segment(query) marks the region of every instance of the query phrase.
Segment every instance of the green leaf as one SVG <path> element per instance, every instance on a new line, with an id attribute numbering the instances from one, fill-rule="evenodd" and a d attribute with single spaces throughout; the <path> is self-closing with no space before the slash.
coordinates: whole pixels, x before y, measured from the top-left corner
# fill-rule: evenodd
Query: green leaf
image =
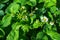
<path id="1" fill-rule="evenodd" d="M 36 0 L 30 0 L 26 3 L 31 6 L 35 6 L 36 4 Z"/>
<path id="2" fill-rule="evenodd" d="M 3 3 L 5 3 L 9 1 L 10 0 L 4 0 Z"/>
<path id="3" fill-rule="evenodd" d="M 49 12 L 48 11 L 48 15 L 51 19 L 52 21 L 53 19 L 53 15 Z"/>
<path id="4" fill-rule="evenodd" d="M 36 40 L 41 40 L 43 38 L 44 34 L 43 32 L 38 32 L 36 38 Z"/>
<path id="5" fill-rule="evenodd" d="M 4 11 L 2 10 L 0 10 L 0 16 L 3 16 L 4 15 Z"/>
<path id="6" fill-rule="evenodd" d="M 53 31 L 57 31 L 57 27 L 54 25 L 52 28 Z"/>
<path id="7" fill-rule="evenodd" d="M 12 25 L 12 29 L 15 30 L 19 29 L 22 25 L 18 22 L 17 22 Z"/>
<path id="8" fill-rule="evenodd" d="M 48 37 L 46 35 L 41 39 L 44 40 L 48 40 Z"/>
<path id="9" fill-rule="evenodd" d="M 28 22 L 29 21 L 27 15 L 22 15 L 21 20 L 22 18 L 22 21 Z"/>
<path id="10" fill-rule="evenodd" d="M 57 3 L 56 2 L 56 0 L 44 0 L 46 3 L 51 2 Z"/>
<path id="11" fill-rule="evenodd" d="M 56 0 L 52 0 L 52 2 L 56 3 L 58 1 Z"/>
<path id="12" fill-rule="evenodd" d="M 31 27 L 32 26 L 26 25 L 22 25 L 21 29 L 25 32 L 28 32 Z"/>
<path id="13" fill-rule="evenodd" d="M 56 23 L 58 23 L 60 28 L 60 17 L 58 17 L 58 20 L 57 18 Z"/>
<path id="14" fill-rule="evenodd" d="M 46 7 L 50 7 L 56 5 L 52 2 L 48 3 L 46 3 Z"/>
<path id="15" fill-rule="evenodd" d="M 31 36 L 31 40 L 36 40 L 36 37 L 35 36 Z"/>
<path id="16" fill-rule="evenodd" d="M 9 14 L 14 13 L 18 12 L 19 6 L 17 3 L 11 3 L 7 8 L 5 11 L 5 13 L 8 13 L 6 14 L 11 13 Z"/>
<path id="17" fill-rule="evenodd" d="M 32 13 L 30 15 L 31 23 L 33 23 L 33 22 L 36 17 L 36 15 Z"/>
<path id="18" fill-rule="evenodd" d="M 11 31 L 7 37 L 6 40 L 18 40 L 19 36 L 19 31 L 17 30 L 11 30 Z"/>
<path id="19" fill-rule="evenodd" d="M 3 28 L 4 27 L 8 27 L 6 26 L 10 25 L 12 18 L 13 15 L 12 14 L 8 14 L 4 16 L 1 22 Z"/>
<path id="20" fill-rule="evenodd" d="M 41 24 L 39 20 L 36 20 L 33 25 L 33 28 L 37 28 L 41 26 Z"/>
<path id="21" fill-rule="evenodd" d="M 60 40 L 60 34 L 58 34 L 58 33 L 53 31 L 49 31 L 47 34 L 54 40 Z"/>
<path id="22" fill-rule="evenodd" d="M 51 25 L 48 23 L 47 22 L 44 26 L 43 32 L 44 31 L 46 33 L 50 31 L 51 29 L 52 31 L 52 25 Z"/>
<path id="23" fill-rule="evenodd" d="M 58 33 L 52 30 L 52 26 L 47 23 L 46 23 L 44 31 L 45 31 L 45 33 L 51 37 L 51 39 L 55 40 L 59 40 L 60 38 L 59 34 L 60 35 L 59 33 L 58 35 Z"/>
<path id="24" fill-rule="evenodd" d="M 0 30 L 0 38 L 6 35 L 5 34 L 5 33 L 3 29 L 1 27 Z"/>
<path id="25" fill-rule="evenodd" d="M 0 0 L 0 3 L 5 3 L 9 1 L 10 0 Z"/>
<path id="26" fill-rule="evenodd" d="M 51 1 L 52 0 L 44 0 L 46 4 L 47 3 Z"/>
<path id="27" fill-rule="evenodd" d="M 54 14 L 55 15 L 53 16 L 60 15 L 60 10 L 59 10 L 55 12 Z"/>
<path id="28" fill-rule="evenodd" d="M 53 14 L 54 13 L 57 11 L 57 7 L 55 6 L 51 7 L 50 6 L 50 10 Z"/>
<path id="29" fill-rule="evenodd" d="M 10 33 L 8 35 L 6 40 L 18 40 L 19 36 L 19 28 L 22 26 L 17 22 L 12 25 L 12 29 Z"/>
<path id="30" fill-rule="evenodd" d="M 0 4 L 0 9 L 2 9 L 5 5 L 6 4 Z"/>
<path id="31" fill-rule="evenodd" d="M 45 0 L 45 5 L 44 3 L 45 7 L 57 6 L 56 5 L 56 0 L 51 1 L 53 0 Z"/>
<path id="32" fill-rule="evenodd" d="M 39 10 L 42 12 L 43 15 L 46 11 L 46 9 L 44 7 Z"/>
<path id="33" fill-rule="evenodd" d="M 19 3 L 21 3 L 21 5 L 25 5 L 28 1 L 29 0 L 14 0 L 14 2 Z"/>
<path id="34" fill-rule="evenodd" d="M 41 3 L 45 1 L 43 0 L 39 0 L 38 4 L 39 3 Z"/>
<path id="35" fill-rule="evenodd" d="M 21 1 L 19 0 L 13 0 L 13 1 L 18 3 L 19 2 Z"/>

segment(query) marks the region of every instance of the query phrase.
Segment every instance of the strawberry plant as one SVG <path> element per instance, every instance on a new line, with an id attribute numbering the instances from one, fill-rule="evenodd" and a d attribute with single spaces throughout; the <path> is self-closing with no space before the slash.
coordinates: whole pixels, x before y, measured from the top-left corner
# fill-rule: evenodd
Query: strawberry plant
<path id="1" fill-rule="evenodd" d="M 60 5 L 59 7 L 60 3 L 60 0 L 0 0 L 0 40 L 60 40 Z"/>

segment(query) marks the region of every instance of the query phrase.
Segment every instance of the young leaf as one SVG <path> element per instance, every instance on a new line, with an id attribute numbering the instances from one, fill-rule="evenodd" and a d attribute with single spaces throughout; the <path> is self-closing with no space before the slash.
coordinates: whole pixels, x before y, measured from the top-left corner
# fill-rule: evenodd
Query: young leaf
<path id="1" fill-rule="evenodd" d="M 28 25 L 22 25 L 22 28 L 21 28 L 24 32 L 28 32 L 31 27 Z"/>
<path id="2" fill-rule="evenodd" d="M 36 20 L 33 25 L 33 28 L 37 28 L 41 26 L 41 24 L 39 20 Z"/>
<path id="3" fill-rule="evenodd" d="M 36 17 L 36 15 L 32 13 L 31 13 L 30 17 L 31 21 L 32 24 L 33 22 Z"/>

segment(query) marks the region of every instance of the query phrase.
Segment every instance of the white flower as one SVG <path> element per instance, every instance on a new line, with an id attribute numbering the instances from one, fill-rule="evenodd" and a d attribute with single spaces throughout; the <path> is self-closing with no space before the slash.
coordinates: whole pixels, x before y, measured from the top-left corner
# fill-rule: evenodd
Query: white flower
<path id="1" fill-rule="evenodd" d="M 54 22 L 50 22 L 50 25 L 54 25 Z"/>
<path id="2" fill-rule="evenodd" d="M 28 17 L 26 15 L 22 17 L 22 20 L 29 20 L 27 19 Z"/>
<path id="3" fill-rule="evenodd" d="M 57 7 L 56 10 L 59 10 Z"/>
<path id="4" fill-rule="evenodd" d="M 46 16 L 42 16 L 40 17 L 42 22 L 48 22 L 48 18 Z"/>
<path id="5" fill-rule="evenodd" d="M 56 40 L 55 38 L 54 40 Z"/>
<path id="6" fill-rule="evenodd" d="M 38 10 L 37 6 L 35 9 L 36 10 Z"/>
<path id="7" fill-rule="evenodd" d="M 22 9 L 25 9 L 25 6 L 22 6 Z"/>
<path id="8" fill-rule="evenodd" d="M 24 39 L 19 39 L 22 40 Z"/>

